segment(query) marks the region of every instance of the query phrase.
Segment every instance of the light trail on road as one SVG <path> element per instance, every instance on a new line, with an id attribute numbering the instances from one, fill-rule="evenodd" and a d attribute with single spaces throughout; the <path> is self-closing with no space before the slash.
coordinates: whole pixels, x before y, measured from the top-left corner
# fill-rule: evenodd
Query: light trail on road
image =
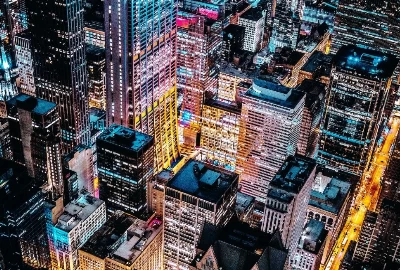
<path id="1" fill-rule="evenodd" d="M 357 240 L 360 232 L 361 226 L 364 220 L 367 210 L 374 211 L 378 202 L 380 190 L 380 180 L 383 175 L 389 160 L 389 156 L 392 146 L 395 142 L 396 137 L 399 130 L 400 118 L 395 118 L 391 120 L 391 127 L 389 132 L 386 136 L 382 145 L 375 153 L 372 161 L 373 163 L 369 172 L 365 175 L 361 181 L 356 198 L 352 208 L 351 208 L 344 226 L 336 241 L 335 245 L 331 253 L 326 265 L 320 267 L 320 270 L 335 270 L 339 269 L 340 264 L 349 246 L 351 240 Z"/>

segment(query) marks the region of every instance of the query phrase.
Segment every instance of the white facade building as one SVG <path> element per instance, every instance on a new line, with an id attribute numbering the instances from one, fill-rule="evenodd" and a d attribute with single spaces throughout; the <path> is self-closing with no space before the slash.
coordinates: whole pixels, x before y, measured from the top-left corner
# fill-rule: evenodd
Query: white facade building
<path id="1" fill-rule="evenodd" d="M 237 161 L 236 166 L 236 171 L 241 174 L 241 192 L 255 197 L 258 202 L 265 203 L 266 201 L 269 183 L 275 175 L 288 156 L 295 154 L 297 145 L 300 135 L 300 124 L 302 120 L 305 98 L 305 94 L 284 86 L 271 79 L 265 80 L 255 79 L 252 86 L 242 97 L 243 102 L 242 107 Z"/>
<path id="2" fill-rule="evenodd" d="M 241 26 L 245 27 L 245 34 L 243 48 L 245 51 L 255 52 L 259 50 L 263 38 L 265 19 L 265 13 L 260 10 L 255 8 L 251 8 L 245 12 L 239 17 L 238 24 Z"/>
<path id="3" fill-rule="evenodd" d="M 306 218 L 306 211 L 313 182 L 315 177 L 316 165 L 316 161 L 310 158 L 299 155 L 295 155 L 288 158 L 277 173 L 271 182 L 268 193 L 262 225 L 262 230 L 266 232 L 271 233 L 279 229 L 282 235 L 282 240 L 285 246 L 289 251 L 289 259 L 294 255 Z"/>
<path id="4" fill-rule="evenodd" d="M 66 205 L 63 212 L 59 217 L 55 224 L 48 224 L 48 232 L 51 262 L 51 270 L 75 270 L 79 269 L 78 250 L 106 221 L 106 206 L 104 202 L 88 194 L 82 194 L 79 198 Z"/>

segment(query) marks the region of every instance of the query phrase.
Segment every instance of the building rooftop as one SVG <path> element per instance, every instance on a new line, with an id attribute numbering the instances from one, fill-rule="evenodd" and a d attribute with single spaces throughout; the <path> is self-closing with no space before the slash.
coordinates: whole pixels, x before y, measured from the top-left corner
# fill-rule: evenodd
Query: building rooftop
<path id="1" fill-rule="evenodd" d="M 56 108 L 56 104 L 52 102 L 47 101 L 43 99 L 38 98 L 24 94 L 20 94 L 7 101 L 7 107 L 16 106 L 30 112 L 40 115 L 45 115 L 52 111 Z"/>
<path id="2" fill-rule="evenodd" d="M 306 79 L 302 81 L 302 83 L 295 89 L 299 91 L 306 93 L 305 106 L 310 109 L 313 105 L 322 105 L 325 101 L 326 89 L 325 91 L 326 85 L 323 83 L 318 81 L 307 79 Z"/>
<path id="3" fill-rule="evenodd" d="M 312 175 L 315 170 L 316 166 L 316 161 L 310 158 L 304 156 L 298 155 L 293 156 L 289 156 L 276 174 L 272 180 L 270 184 L 270 190 L 272 191 L 275 189 L 285 193 L 294 194 L 298 194 L 301 190 L 306 182 Z M 268 197 L 270 194 L 268 192 Z"/>
<path id="4" fill-rule="evenodd" d="M 105 119 L 106 117 L 106 112 L 103 110 L 93 107 L 92 106 L 89 110 L 90 123 L 93 123 L 99 121 L 101 119 Z"/>
<path id="5" fill-rule="evenodd" d="M 149 221 L 145 221 L 135 217 L 132 224 L 129 228 L 127 232 L 127 240 L 125 241 L 117 247 L 110 257 L 110 258 L 123 264 L 127 266 L 132 265 L 135 261 L 153 240 L 162 230 L 162 220 L 156 217 L 152 217 Z"/>
<path id="6" fill-rule="evenodd" d="M 115 215 L 111 216 L 103 226 L 92 235 L 89 239 L 80 249 L 85 252 L 95 256 L 99 258 L 104 259 L 111 253 L 114 251 L 117 244 L 126 241 L 127 237 L 127 231 L 129 227 L 133 224 L 136 218 L 122 212 L 117 211 Z"/>
<path id="7" fill-rule="evenodd" d="M 96 46 L 89 44 L 87 44 L 86 47 L 86 53 L 88 60 L 88 62 L 92 62 L 105 61 L 105 49 L 101 47 Z"/>
<path id="8" fill-rule="evenodd" d="M 223 111 L 227 111 L 239 115 L 241 112 L 241 107 L 239 106 L 235 103 L 230 103 L 215 99 L 206 99 L 204 103 L 204 105 L 205 105 L 223 110 Z"/>
<path id="9" fill-rule="evenodd" d="M 236 203 L 236 211 L 240 213 L 244 213 L 248 209 L 255 203 L 255 198 L 249 195 L 245 194 L 241 192 L 237 192 Z"/>
<path id="10" fill-rule="evenodd" d="M 167 187 L 180 191 L 213 203 L 217 203 L 225 193 L 235 185 L 237 186 L 238 182 L 238 174 L 221 169 L 208 164 L 190 159 L 174 177 L 168 182 Z"/>
<path id="11" fill-rule="evenodd" d="M 86 146 L 82 144 L 79 144 L 74 147 L 71 152 L 64 156 L 63 160 L 64 162 L 68 162 L 74 158 L 76 154 L 81 153 L 81 152 L 92 148 L 88 147 L 90 146 Z"/>
<path id="12" fill-rule="evenodd" d="M 252 87 L 243 95 L 252 98 L 259 99 L 274 104 L 289 108 L 290 109 L 294 109 L 299 103 L 303 98 L 305 94 L 296 90 L 284 86 L 277 81 L 271 78 L 263 79 L 259 78 L 254 80 Z"/>
<path id="13" fill-rule="evenodd" d="M 266 233 L 252 228 L 247 224 L 239 222 L 235 217 L 224 227 L 218 227 L 208 223 L 204 225 L 200 240 L 197 248 L 202 251 L 196 257 L 193 263 L 201 260 L 205 252 L 212 246 L 219 266 L 223 269 L 249 270 L 257 264 L 259 269 L 268 270 L 272 269 L 277 270 L 283 269 L 286 260 L 287 254 L 281 239 L 280 233 L 277 231 L 273 234 Z"/>
<path id="14" fill-rule="evenodd" d="M 59 218 L 57 223 L 55 227 L 64 231 L 68 232 L 75 228 L 80 222 L 85 220 L 97 210 L 105 202 L 92 196 L 87 193 L 86 194 L 82 194 L 79 198 L 71 202 L 64 207 L 64 211 Z"/>
<path id="15" fill-rule="evenodd" d="M 154 144 L 154 138 L 151 136 L 141 132 L 119 125 L 113 124 L 102 133 L 97 139 L 97 141 L 103 141 L 122 148 L 137 152 L 141 151 L 144 148 Z"/>
<path id="16" fill-rule="evenodd" d="M 330 76 L 332 66 L 333 58 L 334 56 L 330 54 L 329 55 L 325 54 L 320 51 L 314 51 L 314 53 L 310 56 L 308 60 L 303 66 L 301 69 L 303 71 L 308 72 L 313 74 L 318 71 L 319 75 L 319 76 L 323 76 L 328 77 Z"/>
<path id="17" fill-rule="evenodd" d="M 338 214 L 344 202 L 350 191 L 351 183 L 337 179 L 338 178 L 332 178 L 322 192 L 312 189 L 309 204 L 311 206 L 322 209 L 331 213 Z"/>
<path id="18" fill-rule="evenodd" d="M 391 77 L 397 65 L 399 60 L 394 57 L 393 55 L 385 54 L 379 51 L 362 48 L 354 45 L 349 45 L 345 46 L 342 46 L 337 53 L 334 59 L 334 63 L 338 71 L 346 71 L 352 74 L 358 74 L 369 79 L 385 79 Z"/>
<path id="19" fill-rule="evenodd" d="M 318 254 L 322 245 L 324 242 L 328 232 L 325 228 L 324 229 L 325 225 L 323 222 L 315 220 L 316 219 L 310 219 L 310 220 L 307 224 L 303 230 L 302 235 L 301 235 L 298 247 L 306 251 L 314 254 Z"/>
<path id="20" fill-rule="evenodd" d="M 263 14 L 261 10 L 256 8 L 250 8 L 242 14 L 239 18 L 245 19 L 253 21 L 257 21 L 263 18 Z"/>

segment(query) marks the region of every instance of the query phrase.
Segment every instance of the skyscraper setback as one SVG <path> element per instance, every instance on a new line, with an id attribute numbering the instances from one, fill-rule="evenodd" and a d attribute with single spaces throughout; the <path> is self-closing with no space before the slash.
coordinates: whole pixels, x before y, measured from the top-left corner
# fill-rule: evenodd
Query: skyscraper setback
<path id="1" fill-rule="evenodd" d="M 33 53 L 34 72 L 37 97 L 56 103 L 60 112 L 63 146 L 63 152 L 67 153 L 76 145 L 80 143 L 89 145 L 88 90 L 87 92 L 86 60 L 84 44 L 83 17 L 83 0 L 74 0 L 70 1 L 62 0 L 51 1 L 41 0 L 27 0 L 26 5 L 28 9 Z"/>
<path id="2" fill-rule="evenodd" d="M 177 1 L 173 0 L 163 1 L 157 0 L 139 1 L 105 0 L 106 62 L 107 118 L 108 124 L 114 123 L 135 129 L 153 136 L 155 140 L 155 152 L 156 170 L 169 166 L 178 155 L 177 114 L 176 93 L 176 47 L 177 31 L 176 27 Z"/>

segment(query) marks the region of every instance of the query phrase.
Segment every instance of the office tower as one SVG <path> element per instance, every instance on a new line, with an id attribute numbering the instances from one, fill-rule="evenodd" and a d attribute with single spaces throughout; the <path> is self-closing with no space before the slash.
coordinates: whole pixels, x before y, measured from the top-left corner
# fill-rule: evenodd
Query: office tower
<path id="1" fill-rule="evenodd" d="M 320 133 L 319 132 L 320 127 L 323 118 L 323 114 L 325 110 L 325 106 L 326 92 L 324 84 L 313 80 L 305 80 L 295 89 L 306 94 L 305 104 L 304 109 L 301 126 L 300 136 L 297 147 L 298 149 L 298 153 L 304 155 L 311 157 L 315 157 L 317 153 Z"/>
<path id="2" fill-rule="evenodd" d="M 51 263 L 51 270 L 72 270 L 79 269 L 78 249 L 83 246 L 88 239 L 106 222 L 106 206 L 104 201 L 97 199 L 86 193 L 79 195 L 79 198 L 71 202 L 65 206 L 61 214 L 56 218 L 47 216 L 47 226 L 49 240 Z"/>
<path id="3" fill-rule="evenodd" d="M 384 265 L 391 262 L 398 262 L 400 256 L 398 247 L 400 242 L 399 219 L 399 212 L 400 206 L 399 202 L 392 201 L 387 199 L 384 199 L 378 212 L 367 211 L 353 257 L 353 261 L 356 262 L 371 263 L 375 268 L 373 269 L 384 269 Z"/>
<path id="4" fill-rule="evenodd" d="M 234 171 L 236 167 L 236 159 L 239 136 L 240 116 L 240 107 L 233 103 L 229 103 L 213 99 L 207 99 L 203 105 L 202 114 L 201 130 L 200 145 L 201 159 L 210 164 L 232 171 Z"/>
<path id="5" fill-rule="evenodd" d="M 118 210 L 124 211 L 132 214 L 144 209 L 146 205 L 146 189 L 147 185 L 154 173 L 154 140 L 152 136 L 121 126 L 113 124 L 100 135 L 97 139 L 97 144 L 98 166 L 100 189 L 100 198 L 106 202 L 108 211 L 112 213 Z"/>
<path id="6" fill-rule="evenodd" d="M 187 12 L 178 12 L 177 23 L 178 28 L 177 41 L 177 87 L 182 92 L 184 97 L 180 109 L 180 124 L 183 128 L 183 136 L 184 144 L 192 147 L 196 145 L 196 135 L 200 130 L 200 120 L 203 101 L 205 93 L 212 95 L 216 93 L 218 82 L 218 65 L 220 58 L 222 43 L 222 27 L 221 22 L 216 20 L 218 17 L 210 19 L 205 16 Z"/>
<path id="7" fill-rule="evenodd" d="M 313 159 L 298 155 L 287 157 L 285 162 L 270 183 L 265 206 L 264 217 L 262 223 L 262 230 L 271 233 L 279 229 L 282 235 L 282 242 L 289 251 L 290 263 L 292 263 L 296 249 L 306 218 L 306 211 L 313 182 L 315 177 L 316 163 Z"/>
<path id="8" fill-rule="evenodd" d="M 74 147 L 72 151 L 63 157 L 64 168 L 71 170 L 77 173 L 78 183 L 78 191 L 80 192 L 84 190 L 95 196 L 94 179 L 93 153 L 91 147 L 80 144 Z"/>
<path id="9" fill-rule="evenodd" d="M 86 48 L 87 65 L 88 71 L 88 81 L 89 103 L 89 107 L 94 107 L 105 110 L 106 106 L 105 81 L 105 49 L 103 48 L 91 45 L 87 45 Z"/>
<path id="10" fill-rule="evenodd" d="M 234 24 L 229 24 L 223 31 L 222 59 L 228 62 L 232 60 L 235 53 L 239 53 L 242 50 L 244 42 L 245 36 L 245 30 L 246 28 L 242 26 Z"/>
<path id="11" fill-rule="evenodd" d="M 34 83 L 33 64 L 31 48 L 31 42 L 30 35 L 25 31 L 20 33 L 15 36 L 15 44 L 16 60 L 16 64 L 18 68 L 19 81 L 18 83 L 22 93 L 27 94 L 32 96 L 36 96 L 35 84 Z"/>
<path id="12" fill-rule="evenodd" d="M 313 189 L 311 190 L 309 203 L 307 209 L 307 221 L 314 220 L 321 221 L 324 225 L 326 230 L 328 230 L 328 235 L 326 241 L 326 246 L 320 264 L 325 265 L 329 255 L 346 221 L 347 216 L 351 203 L 351 184 L 345 174 L 338 174 L 337 172 L 323 168 L 317 168 L 318 172 L 315 177 Z"/>
<path id="13" fill-rule="evenodd" d="M 164 263 L 165 269 L 188 269 L 189 265 L 195 257 L 196 253 L 196 245 L 200 237 L 202 228 L 205 222 L 219 226 L 227 223 L 234 213 L 238 180 L 239 176 L 237 174 L 190 159 L 184 166 L 168 183 L 165 188 L 164 227 Z"/>
<path id="14" fill-rule="evenodd" d="M 80 261 L 85 270 L 103 270 L 107 269 L 120 270 L 159 270 L 163 269 L 163 255 L 162 251 L 163 245 L 162 220 L 156 217 L 152 216 L 147 219 L 141 219 L 125 214 L 120 213 L 111 218 L 100 230 L 96 232 L 79 251 Z M 105 241 L 110 244 L 104 245 Z"/>
<path id="15" fill-rule="evenodd" d="M 9 126 L 7 118 L 1 118 L 0 116 L 0 158 L 11 160 L 13 155 L 11 148 L 10 141 Z"/>
<path id="16" fill-rule="evenodd" d="M 255 79 L 252 86 L 242 97 L 243 101 L 242 107 L 236 172 L 241 173 L 241 192 L 255 197 L 258 202 L 266 203 L 267 194 L 270 182 L 288 156 L 295 154 L 297 145 L 300 135 L 300 128 L 305 100 L 305 94 L 293 89 L 281 85 L 276 81 L 267 77 L 266 79 Z"/>
<path id="17" fill-rule="evenodd" d="M 278 48 L 282 48 L 287 47 L 294 49 L 296 48 L 297 41 L 300 28 L 300 20 L 298 14 L 292 11 L 283 4 L 277 4 L 275 13 L 275 17 L 273 21 L 273 28 L 271 37 L 269 43 L 269 50 L 274 53 Z"/>
<path id="18" fill-rule="evenodd" d="M 9 121 L 11 147 L 13 154 L 13 160 L 26 166 L 28 171 L 29 176 L 34 177 L 40 185 L 47 184 L 54 196 L 63 194 L 63 180 L 61 159 L 60 138 L 60 119 L 56 104 L 51 102 L 24 94 L 20 94 L 7 102 L 8 123 Z"/>
<path id="19" fill-rule="evenodd" d="M 198 269 L 263 269 L 283 270 L 285 265 L 286 258 L 288 254 L 283 245 L 279 231 L 270 234 L 249 227 L 248 224 L 242 223 L 233 218 L 229 222 L 226 227 L 220 227 L 207 223 L 204 225 L 199 243 L 197 246 L 197 254 L 196 259 L 192 262 L 193 270 Z"/>
<path id="20" fill-rule="evenodd" d="M 104 0 L 86 0 L 84 3 L 85 13 L 84 18 L 85 28 L 84 26 L 85 36 L 85 41 L 87 45 L 93 45 L 97 47 L 105 48 L 105 31 L 104 20 L 105 22 L 104 13 Z"/>
<path id="21" fill-rule="evenodd" d="M 389 53 L 400 57 L 400 49 L 398 45 L 400 41 L 400 36 L 399 31 L 400 27 L 398 3 L 396 0 L 384 0 L 380 1 L 370 0 L 363 1 L 341 0 L 337 8 L 331 47 L 332 53 L 337 53 L 342 46 L 347 45 L 361 45 L 371 49 L 379 50 L 385 53 Z"/>
<path id="22" fill-rule="evenodd" d="M 173 178 L 174 172 L 164 169 L 156 175 L 148 184 L 147 191 L 147 200 L 148 212 L 153 213 L 158 216 L 163 216 L 164 200 L 164 196 L 165 186 L 169 180 Z"/>
<path id="23" fill-rule="evenodd" d="M 21 269 L 20 267 L 45 268 L 49 267 L 49 254 L 47 237 L 45 227 L 44 205 L 45 195 L 40 188 L 35 179 L 27 175 L 26 168 L 12 161 L 0 159 L 0 252 L 3 254 L 5 267 L 0 269 L 8 270 Z"/>
<path id="24" fill-rule="evenodd" d="M 238 21 L 238 25 L 245 27 L 245 34 L 244 39 L 243 50 L 249 51 L 251 52 L 255 52 L 261 49 L 261 43 L 263 39 L 264 29 L 265 17 L 265 13 L 259 9 L 255 8 L 251 8 L 245 12 L 240 16 Z"/>
<path id="25" fill-rule="evenodd" d="M 68 153 L 76 145 L 80 143 L 88 145 L 90 137 L 89 126 L 88 98 L 86 61 L 84 41 L 83 20 L 83 0 L 66 1 L 26 0 L 31 34 L 36 92 L 37 97 L 53 102 L 57 104 L 60 116 L 62 147 L 63 154 Z"/>
<path id="26" fill-rule="evenodd" d="M 379 199 L 377 206 L 378 209 L 384 198 L 395 201 L 400 201 L 400 185 L 399 181 L 400 169 L 400 134 L 398 133 L 395 140 L 392 150 L 390 154 L 390 158 L 387 165 L 383 176 L 381 180 L 381 188 L 380 192 Z"/>
<path id="27" fill-rule="evenodd" d="M 325 246 L 328 231 L 324 228 L 324 224 L 320 221 L 315 220 L 311 219 L 306 225 L 303 230 L 301 236 L 293 261 L 291 265 L 291 269 L 302 270 L 316 270 L 320 269 L 320 265 L 323 253 Z"/>
<path id="28" fill-rule="evenodd" d="M 318 156 L 319 162 L 325 165 L 360 176 L 368 166 L 380 134 L 384 119 L 383 115 L 387 100 L 392 75 L 398 60 L 392 56 L 376 51 L 350 45 L 341 48 L 336 55 L 333 66 L 325 116 Z"/>
<path id="29" fill-rule="evenodd" d="M 119 0 L 106 0 L 104 3 L 109 15 L 105 16 L 106 46 L 106 61 L 107 121 L 109 125 L 113 123 L 125 126 L 145 133 L 155 137 L 155 171 L 159 171 L 164 167 L 169 167 L 178 156 L 177 113 L 176 72 L 176 53 L 177 31 L 176 25 L 177 11 L 177 2 L 173 0 L 165 2 L 154 1 L 148 3 L 133 1 L 126 2 Z"/>
<path id="30" fill-rule="evenodd" d="M 220 71 L 218 81 L 218 99 L 229 103 L 236 102 L 239 98 L 241 93 L 239 90 L 239 85 L 241 82 L 252 83 L 252 74 L 250 74 L 245 70 L 230 63 L 224 62 L 220 67 Z"/>

